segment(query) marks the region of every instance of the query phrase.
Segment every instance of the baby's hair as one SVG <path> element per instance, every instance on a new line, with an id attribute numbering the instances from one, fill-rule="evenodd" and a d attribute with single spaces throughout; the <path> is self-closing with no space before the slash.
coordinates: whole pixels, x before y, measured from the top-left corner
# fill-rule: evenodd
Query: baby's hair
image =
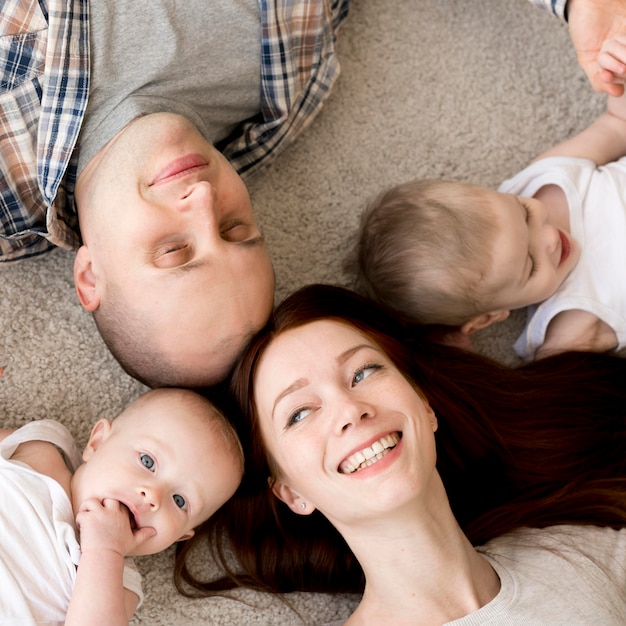
<path id="1" fill-rule="evenodd" d="M 192 390 L 182 389 L 164 388 L 151 391 L 154 393 L 169 393 L 174 392 L 180 394 L 182 402 L 189 405 L 192 409 L 209 418 L 209 424 L 223 440 L 226 449 L 235 454 L 240 461 L 242 470 L 244 461 L 243 450 L 235 428 L 220 408 L 204 396 L 197 392 Z"/>
<path id="2" fill-rule="evenodd" d="M 148 391 L 134 401 L 133 406 L 140 409 L 143 404 L 154 399 L 158 401 L 159 397 L 168 396 L 176 398 L 181 407 L 189 408 L 192 413 L 202 419 L 212 431 L 222 438 L 225 449 L 234 454 L 237 458 L 242 469 L 244 460 L 242 447 L 235 428 L 220 408 L 203 395 L 193 390 L 178 388 L 159 388 Z M 124 418 L 126 411 L 116 419 Z"/>
<path id="3" fill-rule="evenodd" d="M 477 315 L 485 312 L 480 305 L 480 284 L 491 262 L 490 242 L 493 238 L 494 228 L 480 203 L 475 186 L 466 183 L 438 180 L 415 180 L 387 189 L 371 202 L 362 215 L 355 248 L 345 267 L 356 275 L 356 290 L 392 309 L 407 319 L 418 323 L 460 325 Z"/>

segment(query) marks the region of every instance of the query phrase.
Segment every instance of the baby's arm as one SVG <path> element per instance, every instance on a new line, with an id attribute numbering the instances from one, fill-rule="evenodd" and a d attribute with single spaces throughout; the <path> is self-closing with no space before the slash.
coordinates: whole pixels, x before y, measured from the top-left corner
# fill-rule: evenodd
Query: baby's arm
<path id="1" fill-rule="evenodd" d="M 536 160 L 550 156 L 562 156 L 584 158 L 592 160 L 599 166 L 616 160 L 626 154 L 626 94 L 619 97 L 608 96 L 607 111 L 582 132 L 544 152 Z M 621 34 L 605 43 L 598 58 L 598 63 L 603 67 L 626 72 L 626 34 Z"/>
<path id="2" fill-rule="evenodd" d="M 616 349 L 618 343 L 616 333 L 610 326 L 591 313 L 583 310 L 574 309 L 559 313 L 549 322 L 544 342 L 536 351 L 535 358 L 538 359 L 556 353 L 572 350 L 603 352 Z"/>
<path id="3" fill-rule="evenodd" d="M 15 431 L 8 429 L 0 429 L 0 441 L 1 441 Z"/>
<path id="4" fill-rule="evenodd" d="M 108 626 L 119 624 L 126 626 L 136 607 L 138 600 L 137 596 L 123 587 L 124 557 L 130 553 L 145 540 L 155 535 L 154 529 L 147 527 L 132 531 L 127 509 L 116 500 L 107 499 L 102 502 L 91 498 L 82 504 L 76 518 L 80 529 L 81 556 L 77 572 L 77 577 L 65 622 L 66 626 L 90 624 Z"/>

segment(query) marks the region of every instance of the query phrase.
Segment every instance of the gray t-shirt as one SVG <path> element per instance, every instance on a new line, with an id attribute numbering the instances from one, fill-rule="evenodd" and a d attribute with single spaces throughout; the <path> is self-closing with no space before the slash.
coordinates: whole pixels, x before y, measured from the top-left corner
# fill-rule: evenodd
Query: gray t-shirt
<path id="1" fill-rule="evenodd" d="M 490 563 L 500 578 L 501 590 L 493 600 L 478 610 L 462 618 L 449 622 L 445 626 L 623 626 L 626 622 L 626 528 L 619 531 L 591 526 L 555 526 L 544 529 L 523 529 L 495 539 L 477 549 Z M 335 621 L 325 626 L 341 626 L 344 621 Z"/>
<path id="2" fill-rule="evenodd" d="M 258 0 L 114 0 L 90 0 L 90 35 L 91 63 L 89 101 L 79 140 L 80 149 L 79 170 L 120 130 L 138 115 L 159 112 L 171 112 L 183 115 L 195 124 L 210 142 L 214 143 L 226 137 L 243 121 L 260 112 L 260 80 L 261 30 Z"/>

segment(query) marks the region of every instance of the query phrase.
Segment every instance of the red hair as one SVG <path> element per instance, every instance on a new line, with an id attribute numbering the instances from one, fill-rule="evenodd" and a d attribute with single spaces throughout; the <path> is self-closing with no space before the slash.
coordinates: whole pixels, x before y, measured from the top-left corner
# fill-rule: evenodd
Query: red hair
<path id="1" fill-rule="evenodd" d="M 407 379 L 421 389 L 438 417 L 437 466 L 445 485 L 454 514 L 474 546 L 523 526 L 543 527 L 563 523 L 624 527 L 626 518 L 626 360 L 605 354 L 575 352 L 557 355 L 513 369 L 476 354 L 429 342 L 422 328 L 398 322 L 373 303 L 344 288 L 313 284 L 292 294 L 276 310 L 268 325 L 254 337 L 235 369 L 231 386 L 232 396 L 238 408 L 237 426 L 247 458 L 244 480 L 235 497 L 178 551 L 175 578 L 180 590 L 190 595 L 189 586 L 202 595 L 241 585 L 274 592 L 302 591 L 361 591 L 364 581 L 360 566 L 339 534 L 319 512 L 300 517 L 276 500 L 267 484 L 273 468 L 263 446 L 254 403 L 254 378 L 259 359 L 274 337 L 286 331 L 322 319 L 332 319 L 349 324 L 379 345 Z M 217 581 L 202 581 L 191 573 L 186 562 L 192 549 L 205 549 L 207 538 L 209 549 L 226 574 Z M 235 555 L 238 564 L 233 568 L 231 554 Z"/>

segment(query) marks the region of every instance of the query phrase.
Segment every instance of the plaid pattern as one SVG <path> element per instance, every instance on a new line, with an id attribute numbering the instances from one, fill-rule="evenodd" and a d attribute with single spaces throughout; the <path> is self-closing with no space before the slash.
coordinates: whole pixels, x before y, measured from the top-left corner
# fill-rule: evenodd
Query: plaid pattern
<path id="1" fill-rule="evenodd" d="M 253 170 L 263 161 L 267 162 L 309 125 L 322 106 L 339 74 L 339 65 L 334 48 L 336 32 L 348 14 L 349 0 L 260 0 L 262 20 L 262 72 L 261 115 L 259 119 L 243 125 L 236 136 L 219 146 L 240 174 L 245 175 Z"/>
<path id="2" fill-rule="evenodd" d="M 73 250 L 81 243 L 73 199 L 77 161 L 73 154 L 87 102 L 89 70 L 88 41 L 88 0 L 38 0 L 3 0 L 0 15 L 0 249 L 0 262 L 9 262 L 44 253 L 55 244 Z M 340 71 L 334 48 L 336 32 L 348 13 L 349 0 L 259 0 L 262 26 L 262 80 L 261 111 L 258 118 L 247 122 L 232 136 L 218 146 L 243 176 L 252 171 L 261 163 L 269 161 L 306 128 L 323 105 Z"/>
<path id="3" fill-rule="evenodd" d="M 565 22 L 565 8 L 568 0 L 530 0 L 536 7 L 546 12 L 555 15 Z"/>
<path id="4" fill-rule="evenodd" d="M 74 247 L 79 243 L 75 212 L 64 210 L 72 202 L 75 166 L 72 154 L 86 105 L 88 92 L 88 25 L 87 0 L 50 0 L 49 4 L 42 0 L 4 0 L 0 17 L 0 68 L 2 72 L 0 93 L 0 261 L 11 261 L 40 254 L 50 248 L 53 244 Z M 38 235 L 50 231 L 49 241 Z"/>

